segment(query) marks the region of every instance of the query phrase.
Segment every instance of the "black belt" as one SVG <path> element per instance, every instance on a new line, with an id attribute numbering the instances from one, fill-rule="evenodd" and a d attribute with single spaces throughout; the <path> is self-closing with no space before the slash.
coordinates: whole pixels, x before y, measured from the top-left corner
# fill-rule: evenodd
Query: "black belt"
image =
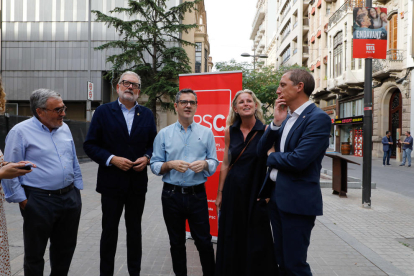
<path id="1" fill-rule="evenodd" d="M 74 184 L 73 183 L 68 186 L 64 188 L 57 190 L 46 190 L 29 186 L 23 185 L 22 185 L 25 189 L 34 190 L 32 191 L 37 191 L 49 194 L 53 194 L 62 195 L 67 193 L 72 190 L 73 190 L 74 186 Z"/>
<path id="2" fill-rule="evenodd" d="M 205 191 L 204 184 L 204 183 L 192 186 L 189 186 L 185 187 L 171 184 L 164 182 L 164 189 L 171 190 L 172 190 L 175 192 L 177 192 L 183 194 L 192 194 L 200 192 Z"/>

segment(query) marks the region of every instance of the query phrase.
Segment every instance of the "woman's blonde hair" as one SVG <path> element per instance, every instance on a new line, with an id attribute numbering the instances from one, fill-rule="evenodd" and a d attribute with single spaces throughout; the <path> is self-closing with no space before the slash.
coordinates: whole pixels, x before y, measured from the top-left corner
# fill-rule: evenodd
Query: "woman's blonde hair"
<path id="1" fill-rule="evenodd" d="M 5 111 L 6 95 L 3 88 L 2 83 L 2 81 L 0 77 L 0 113 L 4 113 Z"/>
<path id="2" fill-rule="evenodd" d="M 241 94 L 245 93 L 250 94 L 255 104 L 257 104 L 257 108 L 255 114 L 256 119 L 260 120 L 264 125 L 265 121 L 263 117 L 262 105 L 261 101 L 257 98 L 253 91 L 252 91 L 248 89 L 244 89 L 237 92 L 232 102 L 232 106 L 230 107 L 229 112 L 226 123 L 228 127 L 229 126 L 233 125 L 237 118 L 240 118 L 238 113 L 235 112 L 233 108 L 236 107 L 236 103 L 239 96 Z"/>

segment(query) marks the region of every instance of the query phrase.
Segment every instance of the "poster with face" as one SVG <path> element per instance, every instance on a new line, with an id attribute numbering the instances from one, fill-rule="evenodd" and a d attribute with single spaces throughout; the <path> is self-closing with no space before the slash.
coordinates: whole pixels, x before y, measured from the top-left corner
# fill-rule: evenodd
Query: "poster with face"
<path id="1" fill-rule="evenodd" d="M 387 27 L 388 23 L 387 16 L 387 9 L 378 7 L 367 8 L 363 7 L 358 7 L 353 9 L 353 58 L 386 59 L 387 45 Z"/>

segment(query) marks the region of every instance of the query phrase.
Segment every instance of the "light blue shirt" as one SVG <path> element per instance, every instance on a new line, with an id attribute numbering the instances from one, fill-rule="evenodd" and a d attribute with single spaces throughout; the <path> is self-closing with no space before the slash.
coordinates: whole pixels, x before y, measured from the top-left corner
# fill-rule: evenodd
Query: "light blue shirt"
<path id="1" fill-rule="evenodd" d="M 125 107 L 125 105 L 120 102 L 118 97 L 118 103 L 124 116 L 127 125 L 128 131 L 129 136 L 130 134 L 134 118 L 135 110 L 138 105 L 138 104 L 136 101 L 134 107 L 129 110 Z M 111 166 L 110 162 L 111 160 L 115 155 L 112 155 L 107 159 L 106 164 L 107 166 Z"/>
<path id="2" fill-rule="evenodd" d="M 154 141 L 153 149 L 153 153 L 150 166 L 153 173 L 160 176 L 161 166 L 166 162 L 174 160 L 181 160 L 190 163 L 199 160 L 207 160 L 209 171 L 204 170 L 200 173 L 196 173 L 190 169 L 183 173 L 178 172 L 174 169 L 164 174 L 162 178 L 163 181 L 174 185 L 185 186 L 191 186 L 205 183 L 208 177 L 214 174 L 219 163 L 216 153 L 216 147 L 214 137 L 212 132 L 209 128 L 199 125 L 194 122 L 185 130 L 178 121 L 176 123 L 166 127 L 159 132 Z"/>
<path id="3" fill-rule="evenodd" d="M 7 162 L 16 162 L 24 160 L 33 162 L 37 167 L 33 169 L 31 173 L 12 179 L 3 179 L 2 182 L 7 202 L 21 202 L 27 199 L 22 185 L 48 190 L 56 190 L 61 189 L 73 183 L 79 190 L 83 189 L 83 184 L 81 172 L 76 154 L 74 142 L 69 128 L 65 123 L 60 127 L 51 131 L 35 117 L 33 117 L 18 124 L 11 129 L 6 138 L 6 143 L 4 157 Z"/>

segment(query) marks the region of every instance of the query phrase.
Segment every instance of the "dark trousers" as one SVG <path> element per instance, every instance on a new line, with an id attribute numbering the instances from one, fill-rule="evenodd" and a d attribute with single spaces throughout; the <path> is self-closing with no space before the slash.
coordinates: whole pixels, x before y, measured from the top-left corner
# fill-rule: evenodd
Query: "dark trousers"
<path id="1" fill-rule="evenodd" d="M 50 254 L 51 276 L 63 276 L 68 274 L 69 269 L 75 249 L 77 240 L 78 229 L 82 206 L 80 192 L 76 187 L 67 193 L 62 195 L 48 194 L 44 192 L 30 189 L 28 186 L 25 190 L 26 196 L 28 200 L 24 210 L 20 209 L 24 221 L 23 226 L 24 248 L 24 276 L 43 276 L 44 266 L 44 261 L 43 257 L 45 252 L 48 240 L 50 239 Z"/>
<path id="2" fill-rule="evenodd" d="M 172 259 L 174 273 L 178 276 L 187 276 L 186 251 L 186 228 L 186 219 L 188 221 L 192 237 L 199 252 L 200 260 L 204 276 L 210 276 L 214 275 L 215 268 L 214 251 L 211 239 L 207 199 L 205 190 L 195 193 L 183 194 L 174 191 L 164 186 L 162 193 L 163 214 L 170 240 L 170 248 Z"/>
<path id="3" fill-rule="evenodd" d="M 114 264 L 118 238 L 118 229 L 120 218 L 125 206 L 125 220 L 127 236 L 126 235 L 127 253 L 127 263 L 129 274 L 135 276 L 140 276 L 142 252 L 142 245 L 141 222 L 145 201 L 145 192 L 138 194 L 135 192 L 130 192 L 125 195 L 119 196 L 115 196 L 103 194 L 101 196 L 102 210 L 102 232 L 100 244 L 100 275 L 114 275 Z"/>
<path id="4" fill-rule="evenodd" d="M 383 160 L 383 165 L 387 164 L 388 166 L 390 163 L 390 159 L 392 151 L 391 147 L 388 151 L 384 151 Z M 385 163 L 386 162 L 388 163 Z"/>
<path id="5" fill-rule="evenodd" d="M 279 275 L 284 276 L 310 276 L 312 275 L 310 267 L 306 260 L 307 260 L 307 253 L 310 242 L 311 232 L 314 226 L 316 217 L 314 216 L 298 215 L 284 212 L 279 209 L 275 201 L 271 199 L 268 204 L 273 233 L 276 258 L 276 261 L 279 267 Z"/>

